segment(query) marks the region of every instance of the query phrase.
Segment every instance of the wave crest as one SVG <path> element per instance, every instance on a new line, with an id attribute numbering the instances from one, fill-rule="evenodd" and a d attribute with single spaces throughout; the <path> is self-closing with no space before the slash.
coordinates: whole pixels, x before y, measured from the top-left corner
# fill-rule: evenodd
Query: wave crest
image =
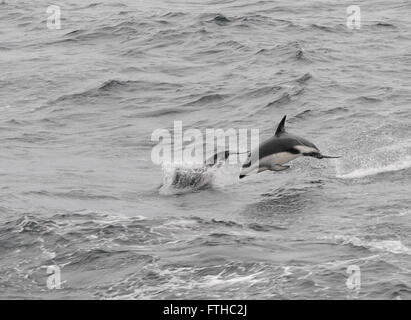
<path id="1" fill-rule="evenodd" d="M 405 246 L 401 241 L 397 240 L 379 240 L 381 241 L 376 240 L 366 241 L 359 238 L 355 236 L 347 236 L 337 235 L 332 238 L 344 245 L 351 245 L 355 247 L 361 247 L 367 249 L 371 251 L 379 251 L 391 253 L 396 254 L 406 254 L 411 255 L 411 249 Z"/>

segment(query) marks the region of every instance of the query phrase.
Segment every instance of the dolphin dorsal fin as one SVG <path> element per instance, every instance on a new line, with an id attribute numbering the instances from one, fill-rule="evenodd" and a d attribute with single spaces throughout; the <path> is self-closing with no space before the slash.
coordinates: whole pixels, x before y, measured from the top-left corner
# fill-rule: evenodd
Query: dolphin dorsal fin
<path id="1" fill-rule="evenodd" d="M 285 124 L 286 118 L 287 116 L 285 115 L 280 122 L 275 133 L 275 136 L 278 136 L 285 132 Z"/>

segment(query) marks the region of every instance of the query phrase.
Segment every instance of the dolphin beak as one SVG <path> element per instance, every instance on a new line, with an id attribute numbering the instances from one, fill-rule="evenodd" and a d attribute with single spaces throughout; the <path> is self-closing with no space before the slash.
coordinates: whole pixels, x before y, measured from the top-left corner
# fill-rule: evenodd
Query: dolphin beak
<path id="1" fill-rule="evenodd" d="M 316 156 L 318 159 L 330 158 L 330 159 L 337 158 L 341 158 L 341 156 L 330 156 L 319 154 Z"/>

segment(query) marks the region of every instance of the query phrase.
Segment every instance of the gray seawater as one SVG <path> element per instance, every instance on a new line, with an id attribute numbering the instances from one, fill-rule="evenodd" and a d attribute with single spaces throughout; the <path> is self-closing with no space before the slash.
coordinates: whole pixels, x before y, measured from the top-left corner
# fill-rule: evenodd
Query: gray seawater
<path id="1" fill-rule="evenodd" d="M 191 0 L 53 1 L 61 7 L 61 30 L 47 29 L 47 1 L 4 0 L 0 7 L 0 298 L 161 299 L 167 298 L 308 299 L 411 299 L 411 127 L 411 2 L 404 0 L 356 1 L 361 8 L 361 30 L 350 30 L 346 25 L 348 1 L 229 1 Z M 287 130 L 310 139 L 325 153 L 344 155 L 339 160 L 296 159 L 287 172 L 265 172 L 239 181 L 237 169 L 220 169 L 210 187 L 174 192 L 171 186 L 157 187 L 171 175 L 151 161 L 151 133 L 158 128 L 172 128 L 174 120 L 181 120 L 186 128 L 259 128 L 262 140 L 272 135 L 275 124 L 287 113 Z M 52 290 L 46 286 L 48 265 L 61 267 L 62 289 Z M 346 286 L 349 265 L 361 269 L 361 288 L 353 291 Z"/>

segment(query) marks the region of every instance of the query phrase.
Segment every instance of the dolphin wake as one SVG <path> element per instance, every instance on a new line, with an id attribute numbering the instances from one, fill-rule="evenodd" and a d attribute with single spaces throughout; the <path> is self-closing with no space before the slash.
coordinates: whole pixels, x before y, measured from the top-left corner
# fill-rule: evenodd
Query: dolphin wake
<path id="1" fill-rule="evenodd" d="M 374 167 L 361 168 L 345 174 L 337 174 L 336 177 L 343 179 L 354 179 L 377 175 L 383 173 L 389 172 L 393 172 L 407 169 L 411 167 L 411 157 L 407 158 L 387 165 L 385 165 Z"/>

